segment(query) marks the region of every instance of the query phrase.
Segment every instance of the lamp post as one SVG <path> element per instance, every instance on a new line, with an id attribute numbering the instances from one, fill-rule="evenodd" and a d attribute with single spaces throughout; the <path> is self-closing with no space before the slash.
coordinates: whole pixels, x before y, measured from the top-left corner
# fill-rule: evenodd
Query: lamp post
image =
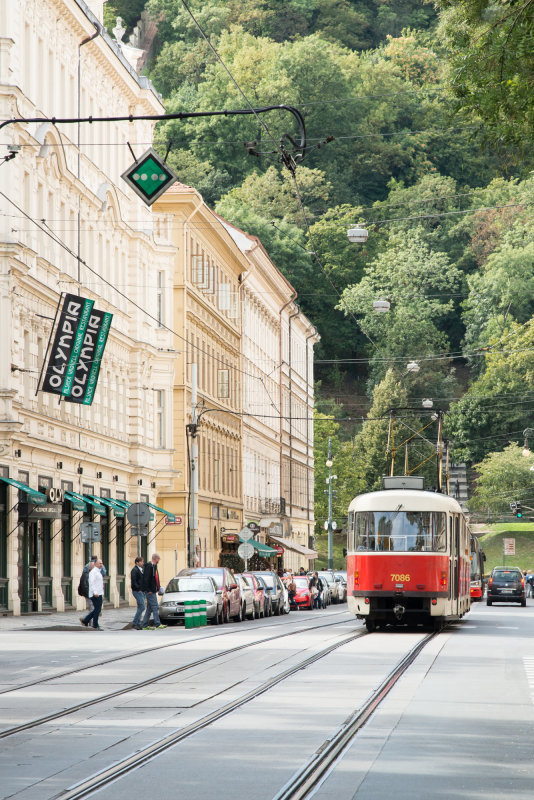
<path id="1" fill-rule="evenodd" d="M 327 522 L 328 538 L 328 569 L 333 569 L 333 531 L 332 502 L 333 498 L 332 481 L 338 477 L 332 474 L 332 469 L 333 463 L 332 456 L 331 437 L 329 437 L 328 444 L 328 456 L 326 461 L 326 465 L 328 469 L 328 476 L 327 480 L 328 486 L 328 518 Z"/>

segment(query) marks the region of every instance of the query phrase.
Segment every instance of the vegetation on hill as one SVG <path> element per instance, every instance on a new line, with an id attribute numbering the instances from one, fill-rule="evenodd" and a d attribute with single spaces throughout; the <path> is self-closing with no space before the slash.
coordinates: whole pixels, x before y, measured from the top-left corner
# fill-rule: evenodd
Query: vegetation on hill
<path id="1" fill-rule="evenodd" d="M 319 409 L 333 420 L 316 424 L 318 533 L 324 518 L 324 451 L 329 435 L 334 437 L 338 492 L 334 516 L 342 521 L 350 495 L 377 486 L 386 464 L 387 412 L 394 405 L 420 406 L 424 396 L 446 411 L 445 432 L 454 442 L 454 460 L 466 460 L 480 476 L 474 506 L 502 509 L 513 498 L 516 452 L 508 445 L 522 443 L 522 429 L 534 425 L 531 385 L 534 326 L 534 185 L 530 152 L 524 147 L 534 127 L 534 102 L 530 88 L 534 7 L 531 3 L 437 0 L 436 5 L 418 0 L 188 0 L 191 9 L 249 101 L 255 105 L 290 103 L 305 115 L 309 148 L 294 180 L 278 161 L 275 144 L 283 133 L 295 133 L 290 116 L 277 112 L 264 117 L 267 132 L 254 117 L 209 118 L 168 123 L 158 127 L 156 141 L 184 182 L 194 184 L 221 215 L 260 238 L 273 259 L 298 290 L 301 307 L 318 328 L 322 339 L 316 350 Z M 170 111 L 242 108 L 246 101 L 201 37 L 180 0 L 149 0 L 147 6 L 159 24 L 159 44 L 149 72 Z M 350 245 L 345 230 L 358 220 L 370 230 L 366 245 Z M 410 464 L 425 460 L 432 446 L 419 437 L 411 444 Z M 372 301 L 381 298 L 390 300 L 391 312 L 379 316 L 372 311 Z M 242 143 L 255 142 L 259 157 L 250 156 Z M 409 360 L 417 360 L 420 372 L 407 372 Z M 427 418 L 414 416 L 411 427 L 426 424 Z M 367 410 L 370 421 L 339 419 L 360 416 Z M 433 466 L 422 467 L 433 485 Z M 120 0 L 106 4 L 118 9 Z"/>
<path id="2" fill-rule="evenodd" d="M 484 571 L 487 576 L 496 565 L 516 566 L 523 570 L 534 569 L 534 527 L 532 523 L 504 523 L 491 526 L 492 531 L 478 538 L 486 557 Z M 515 539 L 516 556 L 503 556 L 503 541 L 506 537 Z"/>

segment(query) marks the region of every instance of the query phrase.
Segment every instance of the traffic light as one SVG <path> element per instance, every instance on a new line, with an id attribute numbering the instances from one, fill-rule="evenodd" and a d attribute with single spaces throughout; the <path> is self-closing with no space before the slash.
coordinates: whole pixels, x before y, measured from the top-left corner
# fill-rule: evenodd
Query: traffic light
<path id="1" fill-rule="evenodd" d="M 515 501 L 510 503 L 510 509 L 514 515 L 518 518 L 522 518 L 523 514 L 522 509 L 522 503 L 518 501 Z"/>

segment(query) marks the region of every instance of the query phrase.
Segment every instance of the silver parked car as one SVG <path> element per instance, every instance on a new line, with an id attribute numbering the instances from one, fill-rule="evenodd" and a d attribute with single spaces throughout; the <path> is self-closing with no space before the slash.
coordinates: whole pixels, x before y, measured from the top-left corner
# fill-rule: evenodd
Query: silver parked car
<path id="1" fill-rule="evenodd" d="M 235 573 L 234 576 L 237 581 L 241 591 L 242 613 L 244 618 L 248 618 L 254 620 L 256 617 L 256 608 L 253 589 L 243 575 Z"/>
<path id="2" fill-rule="evenodd" d="M 330 601 L 335 604 L 340 603 L 340 593 L 338 585 L 335 580 L 333 571 L 327 570 L 318 573 L 322 579 L 328 586 L 329 591 L 330 595 Z"/>
<path id="3" fill-rule="evenodd" d="M 222 593 L 218 591 L 215 581 L 210 575 L 194 575 L 192 576 L 178 576 L 170 580 L 165 590 L 160 604 L 159 613 L 161 621 L 171 625 L 185 619 L 185 601 L 206 600 L 207 619 L 214 624 L 221 624 L 223 620 L 223 602 Z"/>
<path id="4" fill-rule="evenodd" d="M 340 602 L 345 603 L 347 600 L 347 571 L 335 571 L 334 574 L 335 580 L 338 584 L 338 592 L 340 596 Z"/>

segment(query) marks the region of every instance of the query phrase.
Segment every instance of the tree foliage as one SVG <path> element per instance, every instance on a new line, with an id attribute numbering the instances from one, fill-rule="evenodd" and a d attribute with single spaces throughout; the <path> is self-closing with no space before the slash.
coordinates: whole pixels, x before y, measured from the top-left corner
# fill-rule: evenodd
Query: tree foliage
<path id="1" fill-rule="evenodd" d="M 489 453 L 475 468 L 478 474 L 475 484 L 476 488 L 469 506 L 475 510 L 498 512 L 508 511 L 510 502 L 515 501 L 532 503 L 532 473 L 531 468 L 534 464 L 534 456 L 525 457 L 522 453 L 522 448 L 516 444 L 510 444 L 501 451 Z"/>

